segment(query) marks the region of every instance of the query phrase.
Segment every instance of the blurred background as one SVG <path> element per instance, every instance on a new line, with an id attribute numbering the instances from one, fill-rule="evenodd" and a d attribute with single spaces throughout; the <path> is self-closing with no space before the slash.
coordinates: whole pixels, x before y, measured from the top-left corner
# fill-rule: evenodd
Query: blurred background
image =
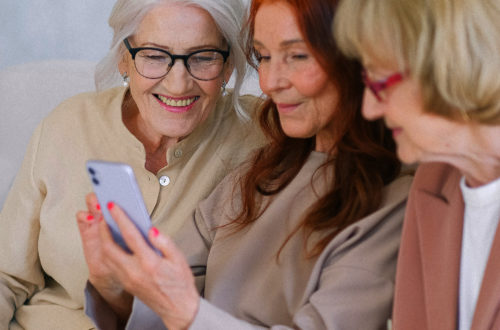
<path id="1" fill-rule="evenodd" d="M 77 1 L 57 0 L 19 0 L 15 1 L 0 1 L 0 72 L 11 66 L 25 63 L 52 60 L 80 60 L 98 62 L 106 53 L 111 41 L 112 32 L 107 23 L 108 18 L 115 0 L 81 0 Z M 245 86 L 244 91 L 255 94 L 260 94 L 256 75 L 251 75 L 250 80 Z"/>
<path id="2" fill-rule="evenodd" d="M 96 62 L 106 54 L 112 35 L 107 23 L 108 17 L 115 0 L 81 0 L 77 1 L 57 0 L 20 0 L 16 1 L 0 1 L 0 20 L 2 27 L 0 31 L 0 70 L 13 65 L 34 61 L 60 59 L 76 59 L 87 60 Z"/>

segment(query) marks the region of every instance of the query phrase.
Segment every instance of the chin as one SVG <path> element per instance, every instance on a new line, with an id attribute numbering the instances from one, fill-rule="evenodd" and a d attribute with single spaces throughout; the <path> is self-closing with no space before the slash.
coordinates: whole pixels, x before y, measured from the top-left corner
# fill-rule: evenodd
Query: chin
<path id="1" fill-rule="evenodd" d="M 283 125 L 282 126 L 283 131 L 288 137 L 295 138 L 308 138 L 315 135 L 314 133 L 312 134 L 308 131 L 304 131 L 301 126 L 300 128 Z"/>
<path id="2" fill-rule="evenodd" d="M 401 162 L 408 165 L 414 164 L 420 162 L 420 158 L 414 152 L 410 152 L 407 150 L 401 150 L 401 148 L 398 148 L 397 151 L 397 155 Z"/>

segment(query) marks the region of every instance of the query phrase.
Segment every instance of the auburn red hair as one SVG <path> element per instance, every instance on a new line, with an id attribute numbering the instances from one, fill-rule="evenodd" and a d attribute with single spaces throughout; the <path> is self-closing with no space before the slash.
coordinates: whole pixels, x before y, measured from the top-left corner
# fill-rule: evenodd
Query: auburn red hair
<path id="1" fill-rule="evenodd" d="M 337 110 L 332 121 L 334 125 L 335 149 L 325 167 L 332 170 L 334 181 L 330 190 L 309 208 L 309 212 L 289 238 L 301 230 L 305 236 L 304 245 L 313 232 L 326 230 L 328 234 L 314 246 L 313 251 L 307 251 L 311 257 L 318 255 L 331 240 L 335 236 L 346 227 L 378 209 L 382 199 L 382 188 L 396 177 L 400 170 L 400 164 L 395 153 L 395 145 L 390 133 L 381 121 L 368 122 L 362 118 L 361 111 L 362 98 L 364 87 L 361 80 L 361 67 L 359 62 L 344 57 L 337 47 L 331 31 L 337 0 L 252 0 L 249 17 L 242 34 L 248 41 L 245 47 L 249 62 L 256 67 L 253 43 L 255 17 L 262 3 L 282 1 L 290 5 L 294 10 L 298 24 L 304 39 L 314 56 L 338 91 L 338 99 Z M 255 155 L 248 170 L 241 179 L 239 187 L 242 192 L 242 211 L 234 222 L 241 228 L 258 219 L 267 206 L 262 204 L 262 196 L 271 196 L 283 190 L 295 177 L 315 147 L 315 137 L 301 139 L 288 137 L 281 128 L 276 107 L 272 100 L 268 99 L 261 108 L 259 114 L 259 123 L 270 141 L 269 145 L 259 150 Z"/>

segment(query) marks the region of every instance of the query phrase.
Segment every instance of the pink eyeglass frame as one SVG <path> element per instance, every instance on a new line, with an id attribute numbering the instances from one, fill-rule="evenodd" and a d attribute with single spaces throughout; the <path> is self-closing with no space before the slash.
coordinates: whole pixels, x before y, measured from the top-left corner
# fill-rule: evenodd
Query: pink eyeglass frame
<path id="1" fill-rule="evenodd" d="M 383 101 L 382 95 L 381 97 L 380 92 L 390 87 L 391 86 L 396 84 L 403 80 L 404 76 L 403 74 L 399 72 L 395 73 L 384 79 L 380 80 L 372 81 L 368 76 L 366 70 L 362 70 L 362 79 L 365 86 L 369 88 L 375 97 L 379 102 Z"/>

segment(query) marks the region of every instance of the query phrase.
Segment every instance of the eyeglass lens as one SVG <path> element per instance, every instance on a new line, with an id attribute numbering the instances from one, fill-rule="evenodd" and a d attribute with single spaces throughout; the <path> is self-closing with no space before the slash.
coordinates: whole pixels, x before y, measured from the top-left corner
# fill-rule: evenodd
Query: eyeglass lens
<path id="1" fill-rule="evenodd" d="M 372 81 L 368 76 L 367 72 L 364 69 L 362 72 L 362 79 L 365 86 L 369 88 L 375 97 L 379 101 L 383 101 L 382 92 L 389 87 L 399 82 L 403 79 L 403 75 L 398 72 L 390 76 L 385 79 L 376 81 Z"/>
<path id="2" fill-rule="evenodd" d="M 183 60 L 189 73 L 196 79 L 205 80 L 209 80 L 217 78 L 223 71 L 225 59 L 221 53 L 214 51 L 198 51 L 190 54 L 185 57 L 175 55 L 171 56 L 167 53 L 159 50 L 151 49 L 142 49 L 135 55 L 135 65 L 138 72 L 142 75 L 148 78 L 159 78 L 165 76 L 170 70 L 173 65 L 173 60 L 178 59 Z"/>

